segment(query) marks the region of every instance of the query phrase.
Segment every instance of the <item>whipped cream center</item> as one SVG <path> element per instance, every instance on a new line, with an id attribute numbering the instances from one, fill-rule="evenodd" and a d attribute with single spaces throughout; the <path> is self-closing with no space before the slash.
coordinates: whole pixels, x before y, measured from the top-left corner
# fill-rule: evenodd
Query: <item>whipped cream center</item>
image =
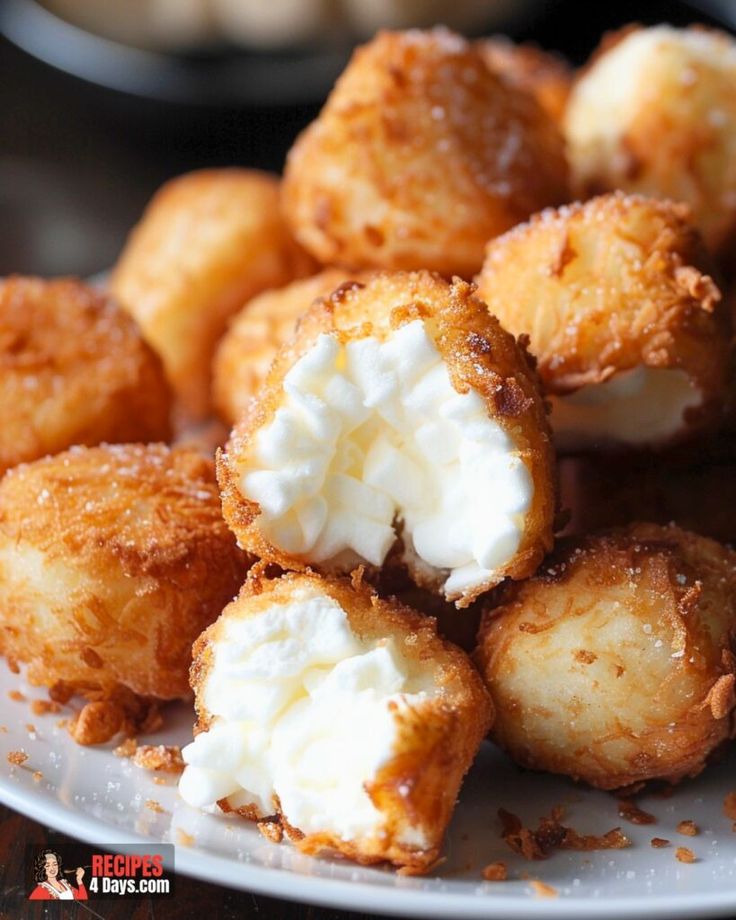
<path id="1" fill-rule="evenodd" d="M 213 660 L 203 692 L 203 703 L 213 720 L 210 728 L 182 750 L 186 766 L 180 782 L 179 793 L 193 807 L 210 806 L 225 797 L 232 807 L 254 806 L 260 817 L 275 813 L 275 796 L 288 823 L 306 833 L 331 832 L 346 840 L 378 834 L 385 820 L 370 799 L 365 787 L 394 754 L 399 734 L 398 716 L 407 705 L 415 706 L 436 693 L 428 673 L 410 669 L 391 640 L 362 641 L 352 632 L 347 616 L 337 602 L 313 589 L 296 589 L 288 603 L 274 604 L 255 616 L 225 616 L 212 650 Z"/>
<path id="2" fill-rule="evenodd" d="M 552 408 L 551 420 L 556 442 L 561 449 L 574 450 L 605 443 L 638 446 L 666 441 L 683 427 L 685 410 L 701 405 L 702 395 L 692 383 L 686 372 L 678 369 L 652 368 L 641 365 L 631 370 L 616 374 L 604 383 L 586 386 L 568 395 L 550 397 Z"/>
<path id="3" fill-rule="evenodd" d="M 239 487 L 242 495 L 260 505 L 259 527 L 272 545 L 313 562 L 347 568 L 361 561 L 381 566 L 396 538 L 395 524 L 401 523 L 406 553 L 445 575 L 445 595 L 455 598 L 468 588 L 494 582 L 495 573 L 514 556 L 520 544 L 535 487 L 511 438 L 489 414 L 478 392 L 459 393 L 453 388 L 446 366 L 420 319 L 402 326 L 383 342 L 371 336 L 341 344 L 335 335 L 322 334 L 311 349 L 291 368 L 284 380 L 284 399 L 270 423 L 257 432 L 249 450 L 238 458 Z"/>

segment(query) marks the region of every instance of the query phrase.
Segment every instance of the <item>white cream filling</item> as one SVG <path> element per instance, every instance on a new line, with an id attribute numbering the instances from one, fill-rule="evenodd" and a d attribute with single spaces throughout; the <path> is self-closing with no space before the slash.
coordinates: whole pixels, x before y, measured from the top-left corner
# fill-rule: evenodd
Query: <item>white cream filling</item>
<path id="1" fill-rule="evenodd" d="M 649 368 L 642 365 L 631 370 L 619 373 L 603 383 L 585 386 L 567 396 L 550 397 L 552 408 L 551 420 L 556 442 L 561 449 L 572 450 L 588 447 L 603 443 L 637 446 L 660 443 L 670 438 L 684 426 L 684 412 L 701 404 L 703 395 L 692 383 L 686 372 L 678 369 Z"/>
<path id="2" fill-rule="evenodd" d="M 428 673 L 412 673 L 391 639 L 371 642 L 360 641 L 351 630 L 346 614 L 335 600 L 312 589 L 296 589 L 288 603 L 273 605 L 252 616 L 225 616 L 212 650 L 213 660 L 203 692 L 203 704 L 213 718 L 212 726 L 182 750 L 186 766 L 180 781 L 179 794 L 194 807 L 208 807 L 226 796 L 233 807 L 255 805 L 261 817 L 275 813 L 275 795 L 288 822 L 305 833 L 331 832 L 346 841 L 381 833 L 384 818 L 369 798 L 365 786 L 394 755 L 398 737 L 397 715 L 406 707 L 427 700 L 436 692 Z M 408 827 L 405 843 L 423 845 L 422 829 Z"/>
<path id="3" fill-rule="evenodd" d="M 394 522 L 401 520 L 407 552 L 447 576 L 444 589 L 449 598 L 489 581 L 518 551 L 534 492 L 533 482 L 510 436 L 488 415 L 484 401 L 474 390 L 460 395 L 453 387 L 446 366 L 420 319 L 396 330 L 384 343 L 370 336 L 341 345 L 335 336 L 324 334 L 284 377 L 284 400 L 271 422 L 257 433 L 250 451 L 237 459 L 241 494 L 260 505 L 259 525 L 266 537 L 280 549 L 318 563 L 366 561 L 381 566 L 395 540 Z"/>

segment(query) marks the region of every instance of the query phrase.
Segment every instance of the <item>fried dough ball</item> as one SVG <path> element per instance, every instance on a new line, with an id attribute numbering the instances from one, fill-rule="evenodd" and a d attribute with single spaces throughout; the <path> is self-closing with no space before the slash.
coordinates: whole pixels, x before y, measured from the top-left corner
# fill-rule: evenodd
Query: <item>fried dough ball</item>
<path id="1" fill-rule="evenodd" d="M 95 445 L 103 441 L 152 440 L 168 438 L 171 397 L 159 359 L 144 342 L 133 321 L 102 294 L 74 279 L 48 280 L 15 276 L 0 281 L 0 474 L 12 466 L 79 444 Z"/>
<path id="2" fill-rule="evenodd" d="M 588 201 L 544 212 L 489 244 L 477 291 L 501 323 L 514 334 L 528 334 L 541 378 L 552 403 L 552 425 L 559 447 L 567 450 L 613 447 L 665 446 L 721 422 L 727 392 L 732 335 L 730 317 L 722 304 L 720 291 L 707 273 L 709 262 L 698 234 L 689 222 L 686 206 L 614 192 Z"/>
<path id="3" fill-rule="evenodd" d="M 139 697 L 166 700 L 189 697 L 188 673 L 193 640 L 213 622 L 241 585 L 247 566 L 222 518 L 212 463 L 191 450 L 172 450 L 161 445 L 105 445 L 92 448 L 81 447 L 10 470 L 0 484 L 0 652 L 11 662 L 26 663 L 28 681 L 70 694 L 76 692 L 94 702 L 79 722 L 88 731 L 91 712 L 105 724 L 94 740 L 111 738 L 130 714 L 126 703 Z"/>
<path id="4" fill-rule="evenodd" d="M 427 272 L 378 274 L 364 285 L 356 282 L 342 286 L 326 300 L 317 301 L 301 321 L 297 335 L 275 360 L 261 398 L 235 429 L 225 452 L 217 460 L 225 516 L 243 548 L 286 569 L 301 570 L 310 565 L 328 573 L 344 573 L 363 563 L 379 574 L 383 566 L 406 566 L 414 582 L 464 606 L 506 577 L 523 578 L 532 573 L 551 544 L 554 509 L 553 455 L 544 407 L 528 356 L 473 294 L 472 286 L 457 279 L 452 285 Z"/>
<path id="5" fill-rule="evenodd" d="M 476 657 L 498 713 L 492 737 L 522 766 L 564 774 L 606 790 L 657 779 L 674 783 L 701 771 L 713 749 L 733 735 L 736 632 L 736 554 L 717 543 L 677 528 L 637 523 L 625 529 L 562 542 L 536 575 L 525 583 L 510 585 L 499 608 L 485 615 Z"/>
<path id="6" fill-rule="evenodd" d="M 249 299 L 267 288 L 280 286 L 313 270 L 313 263 L 292 240 L 279 214 L 280 189 L 277 177 L 248 169 L 199 170 L 167 182 L 155 195 L 129 239 L 111 276 L 111 292 L 139 323 L 148 341 L 160 353 L 185 419 L 200 420 L 209 410 L 211 362 L 217 342 L 226 329 L 228 319 Z"/>
<path id="7" fill-rule="evenodd" d="M 218 346 L 213 365 L 213 402 L 222 419 L 230 425 L 234 425 L 246 410 L 251 399 L 258 394 L 263 386 L 272 362 L 281 346 L 289 340 L 295 332 L 297 321 L 317 298 L 327 296 L 349 277 L 344 269 L 329 268 L 312 277 L 295 281 L 285 287 L 265 292 L 248 302 L 236 316 Z M 351 276 L 360 281 L 361 274 Z"/>
<path id="8" fill-rule="evenodd" d="M 568 200 L 566 160 L 559 130 L 531 96 L 501 82 L 487 67 L 480 53 L 461 37 L 441 28 L 428 31 L 384 32 L 356 51 L 317 120 L 298 138 L 288 156 L 283 187 L 285 214 L 299 242 L 321 261 L 357 268 L 428 269 L 469 278 L 481 266 L 484 243 L 542 207 Z"/>
<path id="9" fill-rule="evenodd" d="M 555 123 L 561 123 L 572 85 L 573 77 L 572 68 L 560 55 L 545 51 L 533 44 L 517 44 L 502 35 L 479 40 L 476 44 L 488 67 L 503 80 L 512 86 L 532 94 L 540 105 Z"/>
<path id="10" fill-rule="evenodd" d="M 463 652 L 437 636 L 433 621 L 397 603 L 380 600 L 360 583 L 292 573 L 274 581 L 249 580 L 239 596 L 195 643 L 192 677 L 198 715 L 194 742 L 182 750 L 187 765 L 180 783 L 180 795 L 195 808 L 216 805 L 254 821 L 271 816 L 304 853 L 336 852 L 362 863 L 389 862 L 422 874 L 436 862 L 461 783 L 492 721 L 492 707 L 478 675 Z"/>
<path id="11" fill-rule="evenodd" d="M 565 132 L 574 180 L 581 195 L 616 189 L 645 193 L 686 202 L 691 205 L 697 225 L 712 251 L 732 250 L 736 228 L 736 94 L 732 91 L 736 77 L 736 42 L 724 32 L 699 28 L 677 29 L 665 25 L 627 30 L 607 40 L 572 89 L 565 117 Z"/>

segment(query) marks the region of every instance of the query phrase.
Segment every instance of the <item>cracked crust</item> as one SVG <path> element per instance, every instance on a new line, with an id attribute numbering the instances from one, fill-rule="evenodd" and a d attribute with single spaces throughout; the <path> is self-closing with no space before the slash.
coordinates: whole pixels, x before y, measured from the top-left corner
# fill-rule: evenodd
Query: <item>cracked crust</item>
<path id="1" fill-rule="evenodd" d="M 701 772 L 713 750 L 734 736 L 736 696 L 736 554 L 713 541 L 670 526 L 636 524 L 619 530 L 563 541 L 531 580 L 504 591 L 500 606 L 484 615 L 476 658 L 498 712 L 493 737 L 523 766 L 567 775 L 606 790 L 657 779 L 674 783 Z"/>
<path id="2" fill-rule="evenodd" d="M 213 662 L 212 646 L 217 640 L 224 620 L 229 617 L 246 618 L 264 613 L 272 604 L 288 602 L 294 588 L 315 587 L 334 599 L 347 614 L 351 629 L 360 640 L 393 638 L 402 657 L 413 667 L 430 671 L 433 684 L 439 688 L 438 696 L 400 714 L 401 726 L 393 757 L 379 771 L 366 790 L 377 809 L 386 817 L 385 834 L 349 841 L 328 833 L 305 834 L 290 825 L 275 800 L 275 811 L 285 832 L 302 851 L 312 854 L 337 853 L 363 864 L 388 862 L 418 874 L 428 871 L 439 857 L 443 836 L 455 805 L 459 788 L 493 719 L 493 708 L 481 681 L 465 653 L 437 635 L 435 621 L 394 600 L 381 600 L 363 581 L 360 570 L 350 580 L 318 576 L 314 573 L 290 573 L 272 581 L 255 572 L 251 574 L 237 599 L 223 611 L 223 615 L 195 641 L 191 677 L 198 717 L 195 734 L 208 729 L 212 721 L 201 700 Z M 429 841 L 427 847 L 417 848 L 401 842 L 402 834 L 413 828 L 421 828 Z M 237 811 L 242 817 L 256 821 L 270 816 L 260 815 L 253 805 Z M 232 811 L 226 800 L 217 803 L 226 811 Z"/>
<path id="3" fill-rule="evenodd" d="M 323 263 L 337 263 L 353 268 L 428 269 L 469 278 L 481 265 L 485 242 L 543 207 L 568 201 L 567 166 L 560 131 L 534 98 L 501 81 L 488 67 L 477 48 L 444 28 L 427 31 L 381 32 L 368 44 L 357 49 L 318 118 L 299 136 L 288 156 L 284 180 L 284 212 L 297 239 Z"/>
<path id="4" fill-rule="evenodd" d="M 378 274 L 364 285 L 351 281 L 313 305 L 300 324 L 296 337 L 282 349 L 272 366 L 263 395 L 235 428 L 225 451 L 218 454 L 217 467 L 225 518 L 244 549 L 264 560 L 277 563 L 284 569 L 302 571 L 312 564 L 310 558 L 287 554 L 267 541 L 258 527 L 259 505 L 242 497 L 237 485 L 237 460 L 259 430 L 270 422 L 283 397 L 283 378 L 298 358 L 307 352 L 321 333 L 333 333 L 345 340 L 372 335 L 383 339 L 405 323 L 421 318 L 446 364 L 454 387 L 460 393 L 473 389 L 485 400 L 489 415 L 511 436 L 534 482 L 534 495 L 519 550 L 491 584 L 481 585 L 454 599 L 461 608 L 506 577 L 523 578 L 532 573 L 551 546 L 555 506 L 554 455 L 544 406 L 531 360 L 521 346 L 505 331 L 476 296 L 472 286 L 457 279 L 451 284 L 428 272 Z M 414 581 L 437 592 L 446 576 L 411 557 L 406 562 Z"/>

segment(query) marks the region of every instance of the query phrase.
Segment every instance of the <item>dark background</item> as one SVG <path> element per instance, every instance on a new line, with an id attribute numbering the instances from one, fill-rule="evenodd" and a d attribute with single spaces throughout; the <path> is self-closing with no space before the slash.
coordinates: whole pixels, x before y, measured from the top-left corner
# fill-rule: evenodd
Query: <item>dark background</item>
<path id="1" fill-rule="evenodd" d="M 89 275 L 112 265 L 130 228 L 153 192 L 165 179 L 188 170 L 208 166 L 241 165 L 279 171 L 294 135 L 316 115 L 320 103 L 285 106 L 187 105 L 134 97 L 96 86 L 60 72 L 30 56 L 0 36 L 0 273 L 72 274 Z M 233 920 L 244 917 L 262 920 L 360 920 L 364 915 L 300 905 L 230 890 L 182 877 L 178 878 L 176 898 L 100 905 L 26 903 L 24 855 L 26 846 L 48 843 L 48 829 L 0 805 L 0 920 L 99 917 L 109 920 Z M 714 11 L 718 0 L 702 0 L 698 5 L 675 2 L 620 0 L 611 4 L 559 0 L 549 3 L 540 17 L 511 36 L 563 52 L 577 65 L 583 62 L 604 32 L 630 22 L 687 24 L 694 21 L 717 23 L 702 10 Z"/>

